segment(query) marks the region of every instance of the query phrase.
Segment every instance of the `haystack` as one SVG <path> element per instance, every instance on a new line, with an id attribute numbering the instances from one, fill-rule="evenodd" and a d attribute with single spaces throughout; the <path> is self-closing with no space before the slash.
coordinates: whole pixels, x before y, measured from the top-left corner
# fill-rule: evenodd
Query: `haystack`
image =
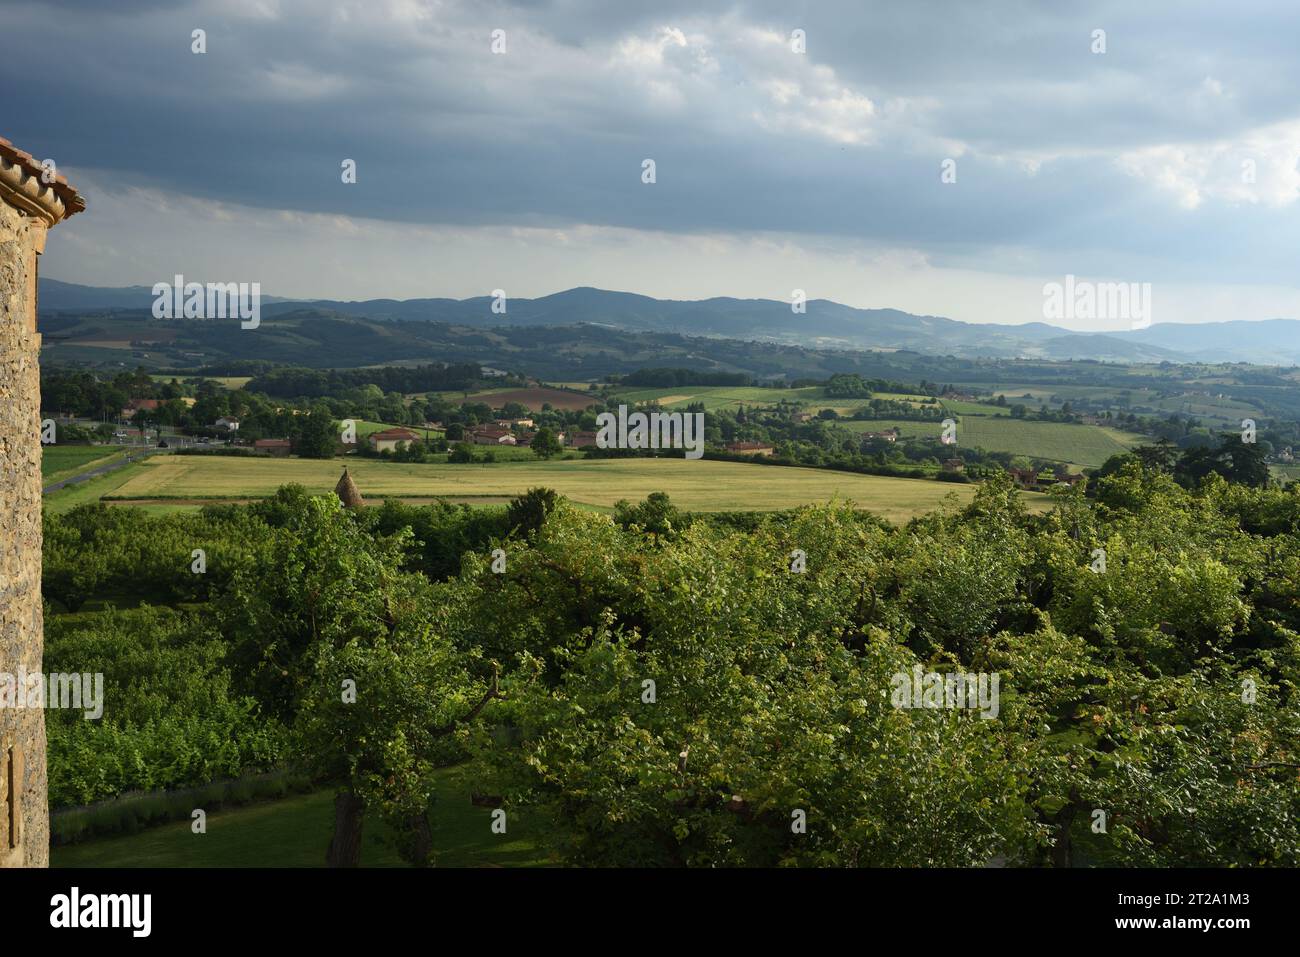
<path id="1" fill-rule="evenodd" d="M 335 491 L 345 508 L 358 508 L 364 506 L 364 501 L 345 465 L 344 471 L 336 486 Z"/>

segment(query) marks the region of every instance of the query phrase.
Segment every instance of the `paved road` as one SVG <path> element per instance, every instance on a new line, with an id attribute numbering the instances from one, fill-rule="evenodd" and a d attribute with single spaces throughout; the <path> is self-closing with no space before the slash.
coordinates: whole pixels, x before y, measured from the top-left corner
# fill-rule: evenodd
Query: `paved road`
<path id="1" fill-rule="evenodd" d="M 115 471 L 135 462 L 154 454 L 165 453 L 166 449 L 143 449 L 129 453 L 125 459 L 102 465 L 66 479 L 43 486 L 43 493 L 47 494 L 71 485 L 80 483 L 95 477 Z"/>

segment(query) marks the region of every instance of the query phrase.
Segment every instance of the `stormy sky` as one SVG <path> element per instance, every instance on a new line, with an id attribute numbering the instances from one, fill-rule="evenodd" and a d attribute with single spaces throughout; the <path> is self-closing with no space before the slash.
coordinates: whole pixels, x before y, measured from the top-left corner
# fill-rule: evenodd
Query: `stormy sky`
<path id="1" fill-rule="evenodd" d="M 1042 321 L 1044 283 L 1079 279 L 1150 283 L 1156 323 L 1300 316 L 1300 5 L 1287 2 L 895 2 L 480 2 L 249 0 L 45 0 L 0 3 L 0 77 L 6 88 L 0 135 L 56 165 L 88 198 L 89 210 L 53 231 L 43 275 L 97 285 L 151 285 L 179 273 L 197 281 L 259 281 L 267 294 L 328 298 L 534 296 L 585 284 L 677 299 L 719 295 L 788 299 L 797 287 L 810 297 L 980 321 Z M 343 160 L 356 160 L 356 183 L 342 182 Z M 206 31 L 206 53 L 192 52 L 196 29 Z M 655 161 L 655 183 L 643 183 L 643 160 Z"/>

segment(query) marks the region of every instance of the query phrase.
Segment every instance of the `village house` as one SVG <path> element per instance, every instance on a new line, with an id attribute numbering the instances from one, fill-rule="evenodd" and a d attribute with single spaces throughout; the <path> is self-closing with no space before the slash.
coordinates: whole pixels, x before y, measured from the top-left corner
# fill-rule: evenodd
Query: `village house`
<path id="1" fill-rule="evenodd" d="M 411 444 L 418 441 L 420 437 L 417 433 L 409 429 L 399 427 L 375 432 L 369 435 L 367 440 L 372 450 L 377 452 L 388 451 L 395 451 L 400 443 Z"/>
<path id="2" fill-rule="evenodd" d="M 960 458 L 951 458 L 943 461 L 943 470 L 949 472 L 962 472 L 965 468 L 964 460 Z"/>
<path id="3" fill-rule="evenodd" d="M 237 432 L 241 421 L 237 418 L 224 416 L 217 419 L 212 428 L 228 431 L 226 432 Z"/>
<path id="4" fill-rule="evenodd" d="M 159 408 L 160 401 L 156 399 L 130 399 L 121 411 L 121 418 L 132 418 L 139 410 L 155 411 Z"/>
<path id="5" fill-rule="evenodd" d="M 1028 490 L 1037 490 L 1039 486 L 1038 470 L 1031 469 L 1008 468 L 1008 473 L 1018 487 Z"/>
<path id="6" fill-rule="evenodd" d="M 597 433 L 593 431 L 577 431 L 568 437 L 567 445 L 572 448 L 594 447 L 597 443 Z M 565 442 L 565 437 L 562 432 L 558 437 L 561 442 Z"/>
<path id="7" fill-rule="evenodd" d="M 288 457 L 291 451 L 291 442 L 286 439 L 275 439 L 266 438 L 254 440 L 253 447 L 256 452 L 268 453 L 276 457 Z"/>
<path id="8" fill-rule="evenodd" d="M 896 442 L 900 435 L 899 430 L 895 428 L 891 428 L 881 431 L 870 431 L 862 433 L 863 440 L 881 440 L 889 442 Z"/>
<path id="9" fill-rule="evenodd" d="M 754 441 L 732 442 L 725 446 L 726 451 L 733 454 L 767 456 L 771 456 L 775 451 L 774 446 L 766 443 Z"/>
<path id="10" fill-rule="evenodd" d="M 1086 477 L 1081 474 L 1075 474 L 1067 472 L 1061 472 L 1054 475 L 1053 480 L 1054 484 L 1063 484 L 1072 487 L 1084 481 Z"/>
<path id="11" fill-rule="evenodd" d="M 493 428 L 474 429 L 469 434 L 470 441 L 477 445 L 507 445 L 512 446 L 518 444 L 516 439 L 509 431 Z"/>

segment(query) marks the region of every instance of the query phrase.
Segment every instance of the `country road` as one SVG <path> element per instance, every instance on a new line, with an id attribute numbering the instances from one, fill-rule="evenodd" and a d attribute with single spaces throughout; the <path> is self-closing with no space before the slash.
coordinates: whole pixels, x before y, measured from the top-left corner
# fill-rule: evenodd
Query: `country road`
<path id="1" fill-rule="evenodd" d="M 164 453 L 169 450 L 143 450 L 139 453 L 131 455 L 124 459 L 96 467 L 68 478 L 43 486 L 43 494 L 48 494 L 73 484 L 77 484 L 122 468 L 132 463 L 160 452 Z"/>

